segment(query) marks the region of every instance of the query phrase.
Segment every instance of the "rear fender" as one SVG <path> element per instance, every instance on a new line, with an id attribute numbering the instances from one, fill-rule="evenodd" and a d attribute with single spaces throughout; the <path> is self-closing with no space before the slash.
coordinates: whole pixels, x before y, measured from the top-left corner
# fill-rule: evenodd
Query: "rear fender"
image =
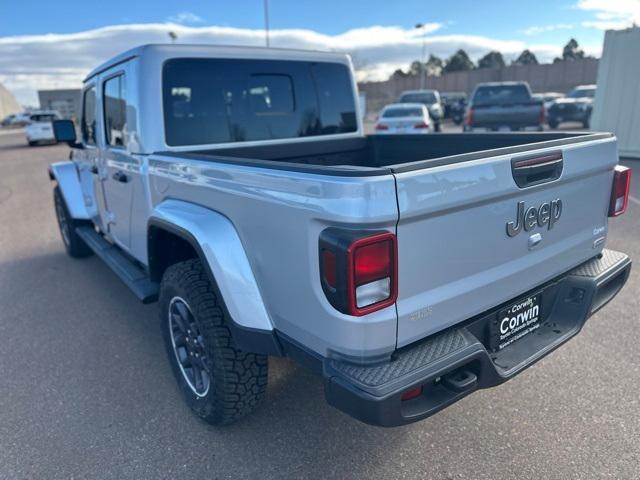
<path id="1" fill-rule="evenodd" d="M 71 161 L 66 161 L 55 163 L 50 165 L 49 170 L 49 178 L 56 181 L 60 189 L 70 214 L 73 219 L 83 220 L 87 220 L 91 218 L 87 210 L 85 205 L 77 169 L 75 164 Z"/>
<path id="2" fill-rule="evenodd" d="M 224 305 L 232 322 L 231 328 L 234 338 L 241 348 L 258 353 L 279 354 L 279 346 L 274 333 L 272 323 L 266 309 L 259 289 L 244 248 L 235 228 L 229 219 L 223 215 L 207 208 L 187 202 L 171 199 L 163 202 L 154 208 L 149 221 L 149 228 L 161 228 L 181 237 L 192 245 L 205 265 L 213 283 L 224 301 Z"/>

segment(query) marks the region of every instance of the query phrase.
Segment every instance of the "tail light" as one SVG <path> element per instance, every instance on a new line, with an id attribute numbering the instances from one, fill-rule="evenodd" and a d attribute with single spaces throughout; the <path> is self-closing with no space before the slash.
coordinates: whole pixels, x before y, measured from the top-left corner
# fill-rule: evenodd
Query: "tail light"
<path id="1" fill-rule="evenodd" d="M 388 126 L 384 124 L 379 123 L 375 125 L 375 130 L 388 130 L 389 127 Z"/>
<path id="2" fill-rule="evenodd" d="M 465 121 L 466 125 L 471 126 L 472 126 L 474 118 L 474 112 L 473 108 L 469 108 L 466 113 L 465 117 Z"/>
<path id="3" fill-rule="evenodd" d="M 428 129 L 429 127 L 429 125 L 428 124 L 424 122 L 421 122 L 414 125 L 414 128 L 419 129 Z"/>
<path id="4" fill-rule="evenodd" d="M 322 288 L 329 301 L 337 310 L 350 315 L 362 316 L 387 307 L 395 303 L 397 296 L 397 247 L 396 236 L 392 233 L 343 230 L 335 228 L 330 228 L 323 231 L 320 238 L 320 271 Z"/>
<path id="5" fill-rule="evenodd" d="M 544 124 L 546 120 L 545 115 L 545 110 L 544 103 L 541 107 L 540 111 L 539 120 L 540 125 L 542 125 Z"/>
<path id="6" fill-rule="evenodd" d="M 608 215 L 610 217 L 614 217 L 624 214 L 627 208 L 630 188 L 631 174 L 631 169 L 620 165 L 617 165 L 614 170 L 613 182 Z"/>

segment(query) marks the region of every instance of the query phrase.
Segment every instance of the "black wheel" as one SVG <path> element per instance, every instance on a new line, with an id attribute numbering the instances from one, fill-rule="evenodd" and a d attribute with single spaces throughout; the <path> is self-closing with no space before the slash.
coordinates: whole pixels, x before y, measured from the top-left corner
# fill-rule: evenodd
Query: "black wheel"
<path id="1" fill-rule="evenodd" d="M 440 122 L 435 122 L 434 125 L 434 131 L 437 132 L 441 132 L 441 126 Z"/>
<path id="2" fill-rule="evenodd" d="M 555 120 L 551 120 L 551 118 L 548 122 L 549 127 L 552 129 L 556 129 L 558 126 L 558 122 Z"/>
<path id="3" fill-rule="evenodd" d="M 590 128 L 590 119 L 588 118 L 582 121 L 583 128 L 588 129 Z"/>
<path id="4" fill-rule="evenodd" d="M 35 141 L 28 141 L 28 144 L 30 147 L 38 145 L 37 144 L 37 142 Z"/>
<path id="5" fill-rule="evenodd" d="M 236 347 L 227 324 L 226 314 L 200 261 L 195 259 L 175 264 L 168 268 L 162 278 L 160 293 L 160 312 L 161 326 L 170 363 L 177 381 L 191 409 L 207 422 L 216 425 L 230 424 L 250 413 L 265 395 L 267 382 L 268 362 L 267 356 L 242 351 Z"/>
<path id="6" fill-rule="evenodd" d="M 88 223 L 82 221 L 74 220 L 70 215 L 64 199 L 62 196 L 59 186 L 54 187 L 54 206 L 60 232 L 66 250 L 69 255 L 76 258 L 81 258 L 89 256 L 93 253 L 91 250 L 77 234 L 75 230 L 76 227 Z"/>

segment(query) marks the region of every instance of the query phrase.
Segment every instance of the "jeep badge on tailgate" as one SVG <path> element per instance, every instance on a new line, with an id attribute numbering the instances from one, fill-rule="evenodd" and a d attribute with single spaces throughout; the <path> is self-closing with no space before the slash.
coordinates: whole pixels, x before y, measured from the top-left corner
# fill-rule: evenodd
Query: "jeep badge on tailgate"
<path id="1" fill-rule="evenodd" d="M 544 203 L 537 208 L 532 206 L 525 210 L 525 203 L 521 200 L 517 205 L 517 216 L 515 222 L 508 222 L 506 225 L 507 235 L 512 238 L 520 232 L 524 226 L 524 231 L 530 231 L 537 225 L 544 228 L 545 224 L 550 231 L 553 226 L 560 218 L 562 211 L 562 202 L 559 198 L 552 201 Z"/>

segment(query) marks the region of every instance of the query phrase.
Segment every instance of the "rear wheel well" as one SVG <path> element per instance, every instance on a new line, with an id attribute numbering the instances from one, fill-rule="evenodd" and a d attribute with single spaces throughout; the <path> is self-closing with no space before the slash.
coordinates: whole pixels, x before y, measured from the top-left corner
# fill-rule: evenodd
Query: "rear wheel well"
<path id="1" fill-rule="evenodd" d="M 159 282 L 167 268 L 174 264 L 199 257 L 198 253 L 194 247 L 188 240 L 177 234 L 161 227 L 157 226 L 151 226 L 148 235 L 148 248 L 149 272 L 151 280 Z"/>

